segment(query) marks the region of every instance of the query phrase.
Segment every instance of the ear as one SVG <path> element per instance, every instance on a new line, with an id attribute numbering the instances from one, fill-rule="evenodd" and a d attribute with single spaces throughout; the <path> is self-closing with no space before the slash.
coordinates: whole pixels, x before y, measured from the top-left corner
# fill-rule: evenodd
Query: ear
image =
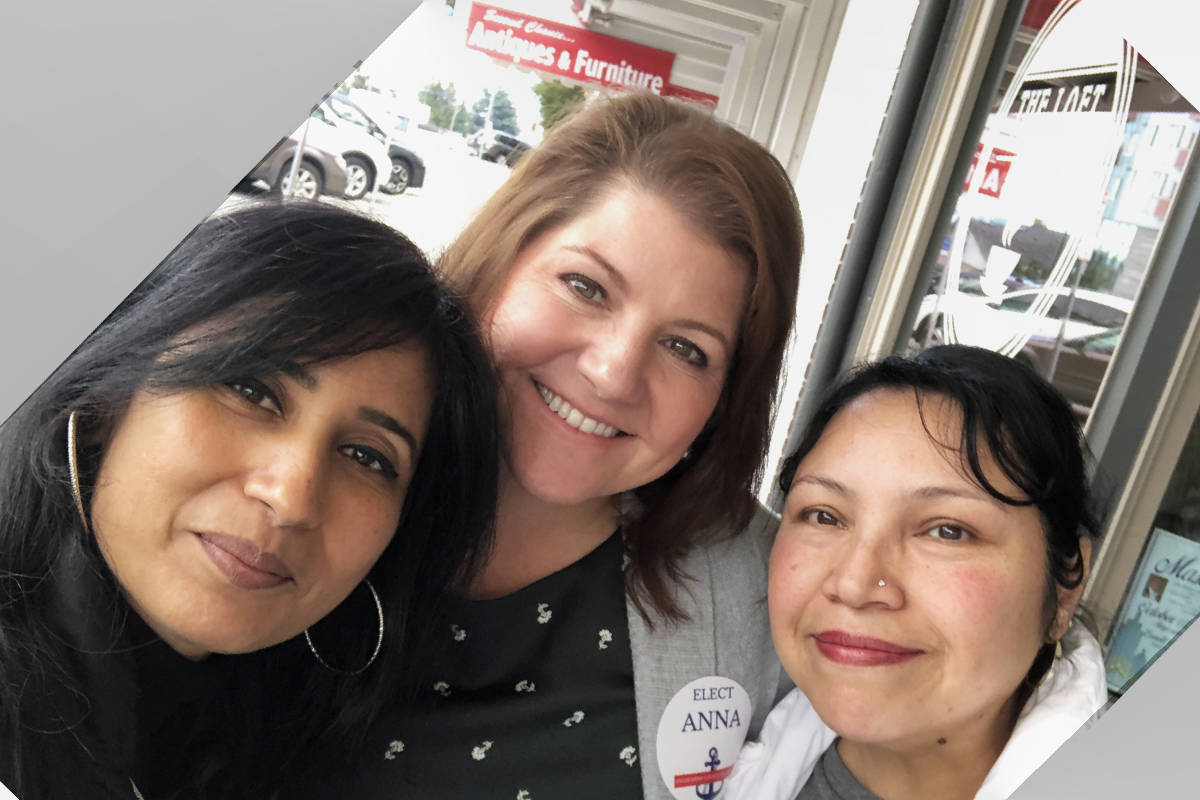
<path id="1" fill-rule="evenodd" d="M 1092 540 L 1084 535 L 1079 541 L 1079 546 L 1081 562 L 1081 579 L 1078 585 L 1072 589 L 1058 588 L 1058 606 L 1053 623 L 1048 634 L 1048 639 L 1051 643 L 1056 642 L 1066 633 L 1087 582 L 1090 572 L 1090 561 L 1092 546 Z"/>

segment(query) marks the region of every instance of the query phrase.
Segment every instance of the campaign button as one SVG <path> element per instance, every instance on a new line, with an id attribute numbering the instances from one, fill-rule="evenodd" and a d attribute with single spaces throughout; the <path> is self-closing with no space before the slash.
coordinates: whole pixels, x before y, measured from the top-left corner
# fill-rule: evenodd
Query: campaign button
<path id="1" fill-rule="evenodd" d="M 660 720 L 657 735 L 657 757 L 661 777 L 673 796 L 679 800 L 713 800 L 719 796 L 746 736 L 752 710 L 748 692 L 733 679 L 716 676 L 695 679 L 678 691 L 667 705 Z"/>

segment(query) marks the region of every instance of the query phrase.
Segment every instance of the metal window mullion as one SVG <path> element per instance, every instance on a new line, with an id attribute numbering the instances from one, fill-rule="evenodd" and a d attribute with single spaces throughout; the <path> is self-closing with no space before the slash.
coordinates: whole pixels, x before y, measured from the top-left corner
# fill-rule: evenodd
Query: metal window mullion
<path id="1" fill-rule="evenodd" d="M 1194 151 L 1181 178 L 1179 188 L 1150 259 L 1140 291 L 1098 393 L 1086 430 L 1096 461 L 1096 481 L 1100 496 L 1115 497 L 1105 534 L 1093 559 L 1093 576 L 1083 598 L 1105 629 L 1119 608 L 1190 429 L 1200 411 L 1200 271 L 1193 266 L 1200 262 L 1200 159 Z"/>
<path id="2" fill-rule="evenodd" d="M 936 125 L 955 125 L 958 147 L 948 140 L 942 143 L 943 161 L 957 154 L 958 160 L 938 166 L 943 177 L 955 174 L 956 164 L 974 146 L 1004 68 L 1008 48 L 1024 7 L 1023 1 L 1007 7 L 1001 0 L 921 0 L 916 12 L 846 246 L 807 369 L 804 386 L 794 410 L 784 454 L 794 449 L 822 391 L 852 362 L 866 331 L 863 325 L 878 297 L 883 256 L 897 234 L 901 206 L 909 200 L 919 164 Z M 928 239 L 941 220 L 948 219 L 952 198 L 943 199 L 920 189 L 925 205 L 919 210 L 929 218 L 922 225 Z M 923 265 L 919 259 L 891 266 L 894 275 L 907 274 L 907 281 L 914 287 Z M 781 509 L 783 497 L 778 487 L 772 486 L 769 507 Z M 942 110 L 954 97 L 957 119 Z M 915 315 L 915 303 L 908 302 L 906 316 Z M 1004 42 L 1000 53 L 994 52 L 995 41 Z M 974 98 L 962 89 L 974 85 Z M 905 224 L 917 224 L 915 215 Z M 983 52 L 964 53 L 972 48 Z M 971 74 L 962 72 L 969 64 Z"/>

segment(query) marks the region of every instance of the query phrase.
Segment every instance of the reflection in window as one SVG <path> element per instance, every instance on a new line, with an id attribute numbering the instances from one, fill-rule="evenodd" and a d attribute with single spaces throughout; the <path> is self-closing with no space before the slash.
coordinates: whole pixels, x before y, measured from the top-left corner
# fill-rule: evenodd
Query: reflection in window
<path id="1" fill-rule="evenodd" d="M 908 346 L 910 351 L 949 341 L 980 346 L 1026 361 L 1068 396 L 1082 415 L 1088 413 L 1148 268 L 1152 253 L 1200 129 L 1200 115 L 1145 60 L 1127 46 L 1115 18 L 1086 3 L 1063 4 L 1064 13 L 1053 13 L 1053 3 L 1030 3 L 1013 47 L 1009 68 L 962 188 L 929 284 L 924 289 Z"/>

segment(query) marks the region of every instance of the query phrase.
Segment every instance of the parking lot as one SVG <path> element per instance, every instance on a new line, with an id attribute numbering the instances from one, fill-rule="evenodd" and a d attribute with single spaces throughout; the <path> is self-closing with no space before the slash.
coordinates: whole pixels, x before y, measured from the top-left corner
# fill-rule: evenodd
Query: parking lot
<path id="1" fill-rule="evenodd" d="M 401 231 L 433 258 L 447 245 L 468 221 L 480 204 L 495 191 L 511 172 L 506 166 L 481 160 L 451 146 L 458 143 L 438 141 L 447 137 L 413 137 L 412 146 L 425 161 L 426 175 L 422 188 L 411 188 L 399 196 L 372 191 L 362 199 L 354 201 L 324 195 L 320 201 L 370 215 Z M 249 203 L 260 202 L 273 196 L 265 189 L 233 193 L 216 213 L 226 212 Z"/>

